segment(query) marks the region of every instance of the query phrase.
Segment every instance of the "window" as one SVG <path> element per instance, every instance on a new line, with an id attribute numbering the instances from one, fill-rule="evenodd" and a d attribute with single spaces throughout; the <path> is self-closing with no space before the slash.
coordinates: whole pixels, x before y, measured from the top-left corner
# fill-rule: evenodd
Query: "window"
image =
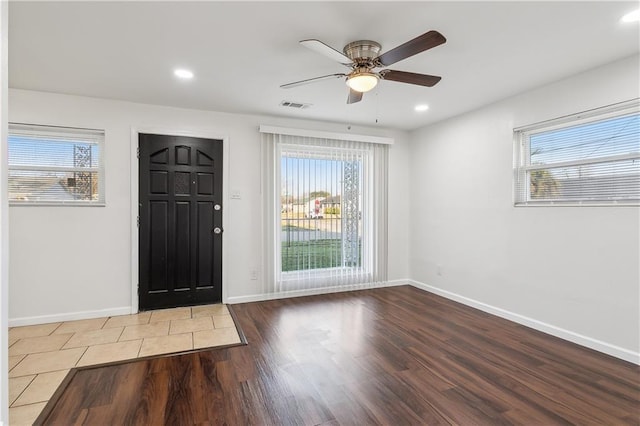
<path id="1" fill-rule="evenodd" d="M 570 205 L 626 204 L 637 205 L 640 201 L 640 117 L 638 100 L 636 100 L 514 130 L 515 148 L 515 205 L 549 205 L 553 204 Z"/>
<path id="2" fill-rule="evenodd" d="M 267 152 L 267 173 L 265 194 L 269 194 L 266 210 L 272 212 L 267 218 L 266 226 L 272 236 L 266 244 L 267 257 L 272 259 L 273 268 L 269 273 L 273 281 L 272 291 L 302 290 L 386 281 L 386 168 L 388 145 L 347 140 L 280 134 L 264 133 L 263 137 Z"/>
<path id="3" fill-rule="evenodd" d="M 11 123 L 9 127 L 8 146 L 8 182 L 9 200 L 11 204 L 64 205 L 104 205 L 104 181 L 103 152 L 104 132 L 97 130 L 18 124 Z"/>

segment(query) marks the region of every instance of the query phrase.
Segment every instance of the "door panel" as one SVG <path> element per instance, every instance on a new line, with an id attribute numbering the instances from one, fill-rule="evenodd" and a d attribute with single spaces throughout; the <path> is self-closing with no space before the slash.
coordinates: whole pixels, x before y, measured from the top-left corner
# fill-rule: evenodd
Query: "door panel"
<path id="1" fill-rule="evenodd" d="M 191 277 L 191 249 L 190 216 L 190 203 L 185 201 L 178 201 L 176 204 L 176 233 L 175 286 L 176 289 L 188 289 Z"/>
<path id="2" fill-rule="evenodd" d="M 196 282 L 199 287 L 205 287 L 210 285 L 213 269 L 213 265 L 206 262 L 205 260 L 213 255 L 214 248 L 213 245 L 213 238 L 210 237 L 216 234 L 210 233 L 210 236 L 200 235 L 198 241 L 198 265 L 197 278 Z M 211 219 L 213 215 L 213 209 L 211 203 L 199 202 L 197 215 L 198 227 L 209 229 L 213 229 L 214 227 Z"/>
<path id="3" fill-rule="evenodd" d="M 222 208 L 215 210 L 214 205 L 222 205 L 222 141 L 197 138 L 160 135 L 140 134 L 139 186 L 140 214 L 139 243 L 139 305 L 141 310 L 221 302 L 222 286 L 222 234 L 213 233 L 213 228 L 222 227 Z"/>

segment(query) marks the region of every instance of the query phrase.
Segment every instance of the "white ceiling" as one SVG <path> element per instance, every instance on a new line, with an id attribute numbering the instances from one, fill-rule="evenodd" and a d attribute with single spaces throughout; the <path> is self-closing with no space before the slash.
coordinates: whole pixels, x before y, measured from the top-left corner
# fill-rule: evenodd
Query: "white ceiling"
<path id="1" fill-rule="evenodd" d="M 11 2 L 9 12 L 9 87 L 55 92 L 216 111 L 284 116 L 367 125 L 405 129 L 414 129 L 524 91 L 639 52 L 639 24 L 620 24 L 620 16 L 638 7 L 638 2 L 221 2 L 46 2 Z M 342 80 L 330 80 L 284 90 L 280 84 L 347 70 L 342 66 L 298 44 L 301 39 L 317 38 L 339 50 L 349 42 L 361 39 L 376 40 L 384 52 L 431 29 L 441 31 L 448 43 L 393 65 L 392 69 L 443 76 L 442 81 L 432 89 L 384 80 L 358 104 L 345 105 L 348 90 Z M 171 73 L 175 67 L 189 67 L 197 76 L 191 81 L 177 81 Z M 314 104 L 310 109 L 296 110 L 279 106 L 282 100 Z M 422 102 L 431 106 L 428 112 L 418 113 L 412 108 Z"/>

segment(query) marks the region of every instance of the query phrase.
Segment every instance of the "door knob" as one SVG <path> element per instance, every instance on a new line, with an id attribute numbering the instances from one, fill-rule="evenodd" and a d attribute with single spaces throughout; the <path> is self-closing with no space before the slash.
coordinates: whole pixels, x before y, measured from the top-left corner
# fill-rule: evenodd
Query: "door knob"
<path id="1" fill-rule="evenodd" d="M 224 231 L 219 227 L 215 227 L 213 230 L 214 233 L 216 234 L 220 234 Z"/>

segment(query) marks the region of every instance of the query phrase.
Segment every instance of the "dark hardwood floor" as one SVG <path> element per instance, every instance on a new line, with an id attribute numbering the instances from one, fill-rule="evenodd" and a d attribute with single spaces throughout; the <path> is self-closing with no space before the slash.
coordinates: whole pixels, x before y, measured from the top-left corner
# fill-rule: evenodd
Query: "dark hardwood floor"
<path id="1" fill-rule="evenodd" d="M 248 341 L 248 345 L 76 370 L 38 420 L 44 424 L 129 425 L 361 425 L 450 424 L 473 425 L 521 424 L 530 425 L 575 424 L 640 424 L 640 367 L 535 331 L 411 287 L 399 287 L 236 305 L 232 306 Z"/>

